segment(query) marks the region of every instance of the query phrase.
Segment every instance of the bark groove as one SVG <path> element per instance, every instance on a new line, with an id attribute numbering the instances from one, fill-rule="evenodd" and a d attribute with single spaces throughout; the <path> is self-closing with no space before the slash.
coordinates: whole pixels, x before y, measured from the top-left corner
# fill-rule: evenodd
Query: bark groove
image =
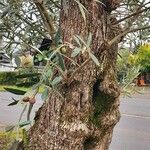
<path id="1" fill-rule="evenodd" d="M 88 12 L 86 15 L 86 24 L 84 21 L 77 3 L 73 0 L 67 0 L 68 10 L 67 8 L 68 15 L 65 10 L 61 11 L 60 27 L 61 27 L 64 42 L 74 43 L 73 38 L 74 35 L 79 35 L 82 37 L 87 37 L 91 31 L 92 35 L 92 40 L 91 49 L 93 54 L 99 59 L 101 66 L 98 68 L 92 60 L 87 63 L 79 72 L 77 72 L 73 80 L 69 86 L 65 84 L 59 86 L 58 91 L 60 92 L 51 91 L 49 99 L 41 108 L 39 117 L 36 120 L 34 125 L 29 132 L 29 142 L 25 149 L 32 150 L 101 150 L 107 150 L 111 141 L 113 130 L 114 127 L 119 120 L 120 116 L 119 109 L 119 97 L 120 93 L 116 78 L 117 43 L 109 47 L 106 41 L 112 39 L 115 35 L 109 25 L 106 24 L 106 20 L 110 21 L 110 16 L 104 9 L 102 5 L 92 0 L 82 0 L 80 1 L 86 8 Z M 86 60 L 88 56 L 81 55 L 79 56 L 80 64 Z M 72 69 L 71 66 L 68 65 L 68 69 Z M 67 56 L 70 56 L 69 51 Z"/>

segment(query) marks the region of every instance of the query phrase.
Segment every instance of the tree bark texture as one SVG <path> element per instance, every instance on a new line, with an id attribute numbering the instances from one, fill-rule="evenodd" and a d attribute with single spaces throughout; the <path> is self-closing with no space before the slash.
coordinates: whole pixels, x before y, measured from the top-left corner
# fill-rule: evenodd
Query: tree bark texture
<path id="1" fill-rule="evenodd" d="M 58 91 L 51 91 L 48 102 L 47 100 L 39 110 L 39 116 L 35 123 L 29 132 L 29 141 L 25 149 L 32 150 L 108 150 L 112 136 L 114 127 L 119 120 L 120 116 L 119 109 L 119 97 L 120 93 L 116 78 L 116 73 L 117 43 L 110 46 L 107 43 L 118 34 L 118 30 L 114 29 L 111 20 L 110 11 L 107 12 L 106 8 L 102 5 L 93 0 L 80 0 L 87 10 L 86 15 L 86 23 L 82 16 L 77 2 L 73 0 L 66 0 L 67 4 L 67 9 L 64 5 L 60 15 L 60 25 L 62 32 L 63 42 L 76 43 L 72 40 L 74 35 L 78 35 L 86 39 L 91 31 L 92 37 L 91 51 L 98 59 L 100 63 L 100 67 L 96 66 L 94 62 L 91 60 L 81 69 L 76 73 L 69 86 L 63 83 L 58 87 Z M 80 65 L 89 57 L 85 54 L 81 54 L 75 59 Z M 68 61 L 68 70 L 72 67 Z M 70 52 L 66 53 L 69 57 Z"/>

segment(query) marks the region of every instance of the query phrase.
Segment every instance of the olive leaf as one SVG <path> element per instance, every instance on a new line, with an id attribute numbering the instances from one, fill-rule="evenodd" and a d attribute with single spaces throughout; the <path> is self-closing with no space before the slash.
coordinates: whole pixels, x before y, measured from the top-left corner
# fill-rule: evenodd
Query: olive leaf
<path id="1" fill-rule="evenodd" d="M 82 44 L 80 42 L 79 38 L 78 38 L 75 36 L 73 36 L 74 39 L 77 44 L 81 47 L 82 47 Z"/>
<path id="2" fill-rule="evenodd" d="M 85 12 L 87 12 L 87 9 L 82 5 L 84 4 L 82 4 L 77 0 L 74 1 L 77 2 L 78 5 L 82 16 L 84 20 L 85 23 L 86 21 L 86 16 Z"/>
<path id="3" fill-rule="evenodd" d="M 32 121 L 29 120 L 19 123 L 19 126 L 20 128 L 28 125 L 32 123 L 30 122 Z"/>
<path id="4" fill-rule="evenodd" d="M 57 53 L 58 59 L 59 63 L 58 61 L 59 65 L 64 72 L 65 70 L 66 69 L 64 60 L 61 54 Z"/>
<path id="5" fill-rule="evenodd" d="M 97 58 L 91 53 L 89 53 L 89 55 L 96 65 L 100 66 L 100 64 Z"/>
<path id="6" fill-rule="evenodd" d="M 27 92 L 22 90 L 12 88 L 8 88 L 4 87 L 5 90 L 14 94 L 19 95 L 23 95 Z"/>
<path id="7" fill-rule="evenodd" d="M 46 87 L 41 96 L 42 100 L 46 100 L 48 98 L 49 94 L 49 89 L 47 88 Z"/>
<path id="8" fill-rule="evenodd" d="M 61 82 L 62 78 L 60 75 L 59 77 L 55 77 L 53 81 L 51 83 L 52 86 L 54 86 Z"/>
<path id="9" fill-rule="evenodd" d="M 87 45 L 85 41 L 78 35 L 75 36 L 79 39 L 81 43 L 87 47 Z"/>
<path id="10" fill-rule="evenodd" d="M 55 41 L 56 45 L 58 45 L 62 42 L 61 39 L 61 29 L 59 27 L 58 29 L 55 36 Z"/>
<path id="11" fill-rule="evenodd" d="M 92 40 L 92 35 L 90 31 L 87 41 L 87 47 L 90 47 Z"/>
<path id="12" fill-rule="evenodd" d="M 73 50 L 73 51 L 71 55 L 71 57 L 75 57 L 80 53 L 81 49 L 77 47 Z"/>

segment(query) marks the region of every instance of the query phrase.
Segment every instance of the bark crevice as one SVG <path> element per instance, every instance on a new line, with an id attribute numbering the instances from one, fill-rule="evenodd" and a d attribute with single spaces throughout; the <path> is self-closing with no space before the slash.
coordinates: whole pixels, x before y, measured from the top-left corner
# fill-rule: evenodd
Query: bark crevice
<path id="1" fill-rule="evenodd" d="M 29 134 L 30 141 L 27 147 L 28 150 L 98 150 L 108 150 L 112 135 L 112 132 L 115 125 L 119 120 L 120 115 L 119 112 L 119 96 L 120 92 L 117 84 L 115 71 L 117 55 L 117 44 L 109 46 L 104 41 L 104 34 L 112 34 L 105 37 L 112 39 L 114 35 L 112 29 L 110 33 L 104 33 L 103 29 L 109 28 L 105 22 L 104 22 L 107 16 L 103 14 L 102 6 L 94 1 L 81 1 L 87 9 L 88 13 L 86 15 L 86 25 L 77 4 L 74 0 L 67 0 L 68 8 L 68 12 L 69 14 L 67 18 L 62 9 L 61 14 L 60 25 L 62 32 L 63 42 L 74 43 L 73 36 L 78 35 L 82 37 L 87 37 L 91 31 L 92 37 L 92 44 L 90 45 L 91 51 L 99 60 L 101 66 L 97 67 L 93 61 L 91 60 L 78 72 L 75 75 L 69 87 L 66 87 L 66 85 L 61 85 L 58 89 L 59 93 L 51 91 L 49 99 L 42 107 L 39 115 L 37 120 L 32 128 L 30 129 Z M 79 57 L 83 62 L 89 58 L 83 54 L 79 55 Z M 68 69 L 73 69 L 70 64 L 66 64 Z M 66 56 L 70 57 L 71 53 L 70 49 Z M 62 100 L 62 96 L 64 97 Z"/>
<path id="2" fill-rule="evenodd" d="M 83 150 L 90 150 L 94 148 L 95 146 L 96 148 L 96 145 L 99 140 L 98 138 L 91 136 L 90 136 L 86 138 L 83 144 Z"/>

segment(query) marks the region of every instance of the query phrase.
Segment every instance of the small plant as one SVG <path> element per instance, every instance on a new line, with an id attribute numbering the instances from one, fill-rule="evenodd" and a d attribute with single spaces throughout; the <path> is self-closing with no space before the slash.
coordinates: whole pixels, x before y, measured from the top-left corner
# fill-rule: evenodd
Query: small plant
<path id="1" fill-rule="evenodd" d="M 18 136 L 18 133 L 16 131 L 10 132 L 3 131 L 3 133 L 1 130 L 0 135 L 0 150 L 7 150 L 12 146 L 12 142 L 13 144 L 15 140 L 16 142 L 16 136 Z M 19 131 L 19 138 L 22 139 L 23 137 L 22 131 Z"/>

